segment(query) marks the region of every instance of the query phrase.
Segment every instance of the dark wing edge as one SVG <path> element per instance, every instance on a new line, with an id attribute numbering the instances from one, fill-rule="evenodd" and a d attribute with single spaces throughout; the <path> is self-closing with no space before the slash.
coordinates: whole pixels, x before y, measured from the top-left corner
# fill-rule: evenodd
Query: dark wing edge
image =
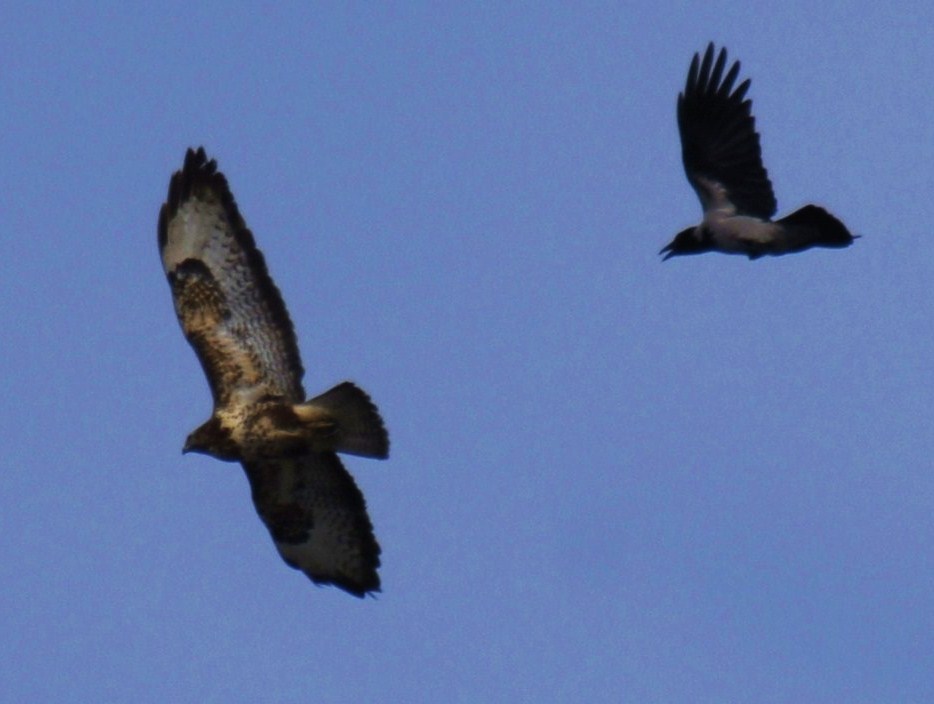
<path id="1" fill-rule="evenodd" d="M 218 171 L 216 161 L 208 160 L 204 148 L 200 147 L 196 150 L 188 147 L 182 169 L 174 173 L 170 181 L 167 198 L 160 210 L 158 225 L 158 245 L 161 253 L 167 245 L 169 225 L 181 206 L 194 195 L 200 192 L 211 192 L 217 196 L 238 245 L 244 254 L 260 298 L 265 304 L 276 328 L 287 366 L 292 376 L 290 394 L 293 401 L 302 401 L 306 396 L 301 382 L 304 372 L 294 327 L 279 289 L 269 275 L 264 256 L 256 245 L 254 237 L 241 216 L 224 174 Z M 201 353 L 195 349 L 201 359 Z"/>
<path id="2" fill-rule="evenodd" d="M 293 458 L 249 462 L 243 464 L 251 486 L 253 500 L 258 514 L 268 529 L 280 555 L 289 566 L 301 571 L 317 585 L 333 585 L 359 598 L 380 591 L 379 569 L 381 549 L 375 537 L 363 494 L 336 454 L 328 452 Z"/>
<path id="3" fill-rule="evenodd" d="M 744 98 L 752 82 L 748 78 L 733 89 L 741 64 L 737 60 L 723 76 L 728 52 L 722 46 L 714 62 L 715 45 L 710 42 L 701 61 L 699 54 L 694 55 L 683 92 L 678 97 L 677 114 L 682 143 L 682 154 L 685 171 L 705 210 L 717 200 L 714 183 L 723 188 L 727 199 L 734 205 L 738 213 L 768 219 L 776 213 L 777 205 L 772 186 L 762 162 L 760 140 L 751 111 L 752 100 Z"/>

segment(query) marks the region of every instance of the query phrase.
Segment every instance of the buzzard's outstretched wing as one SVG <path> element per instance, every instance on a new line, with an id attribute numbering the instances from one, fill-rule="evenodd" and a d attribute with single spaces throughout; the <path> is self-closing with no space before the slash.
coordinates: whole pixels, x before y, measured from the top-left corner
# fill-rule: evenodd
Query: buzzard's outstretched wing
<path id="1" fill-rule="evenodd" d="M 267 271 L 264 259 L 239 212 L 224 175 L 216 170 L 216 161 L 208 161 L 203 148 L 188 150 L 182 170 L 174 174 L 159 218 L 158 239 L 163 265 L 172 290 L 175 307 L 182 329 L 197 355 L 208 379 L 216 408 L 235 401 L 247 403 L 267 395 L 280 396 L 297 403 L 305 399 L 301 382 L 303 371 L 293 327 L 280 294 Z"/>
<path id="2" fill-rule="evenodd" d="M 244 463 L 257 511 L 269 530 L 279 552 L 287 564 L 302 571 L 314 582 L 320 584 L 333 584 L 359 597 L 381 590 L 378 573 L 380 548 L 375 538 L 362 493 L 335 453 L 322 453 L 299 457 Z"/>
<path id="3" fill-rule="evenodd" d="M 740 63 L 735 61 L 724 78 L 723 73 L 727 58 L 726 50 L 722 47 L 714 63 L 714 45 L 710 43 L 702 60 L 695 54 L 689 70 L 684 92 L 679 95 L 677 111 L 684 167 L 688 179 L 697 193 L 705 212 L 714 209 L 727 209 L 739 214 L 768 219 L 774 215 L 777 206 L 770 180 L 762 163 L 760 143 L 751 111 L 751 100 L 744 99 L 751 80 L 745 80 L 733 91 L 733 86 L 740 69 Z"/>

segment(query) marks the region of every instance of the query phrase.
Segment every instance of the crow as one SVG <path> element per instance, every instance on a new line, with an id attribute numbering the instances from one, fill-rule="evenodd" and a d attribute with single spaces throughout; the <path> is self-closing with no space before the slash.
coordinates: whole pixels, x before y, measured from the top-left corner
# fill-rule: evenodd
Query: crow
<path id="1" fill-rule="evenodd" d="M 762 163 L 759 138 L 751 111 L 751 99 L 744 99 L 751 82 L 748 78 L 733 89 L 741 64 L 736 60 L 724 77 L 727 60 L 726 48 L 721 48 L 714 62 L 715 46 L 710 42 L 702 59 L 696 53 L 691 63 L 684 91 L 678 96 L 677 113 L 682 145 L 682 157 L 687 178 L 699 197 L 704 213 L 702 223 L 681 231 L 661 252 L 666 260 L 674 256 L 698 254 L 710 251 L 746 255 L 751 259 L 797 252 L 816 246 L 838 248 L 849 246 L 855 239 L 842 222 L 819 206 L 807 205 L 785 217 L 773 222 L 777 204 L 767 172 Z"/>

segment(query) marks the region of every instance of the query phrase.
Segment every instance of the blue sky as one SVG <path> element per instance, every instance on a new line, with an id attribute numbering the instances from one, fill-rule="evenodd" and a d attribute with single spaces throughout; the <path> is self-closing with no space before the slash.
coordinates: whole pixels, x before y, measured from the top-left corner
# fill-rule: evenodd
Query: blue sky
<path id="1" fill-rule="evenodd" d="M 929 231 L 934 190 L 934 10 L 930 4 L 828 3 L 614 3 L 404 4 L 169 4 L 18 3 L 7 8 L 0 29 L 0 193 L 3 470 L 0 474 L 0 698 L 12 701 L 256 702 L 623 701 L 889 702 L 934 700 L 934 427 L 933 238 Z M 312 583 L 283 564 L 255 513 L 239 466 L 179 453 L 186 434 L 210 414 L 209 388 L 175 318 L 156 248 L 156 214 L 187 146 L 203 144 L 226 174 L 295 321 L 311 393 L 351 378 L 373 395 L 391 431 L 392 457 L 385 463 L 349 458 L 383 547 L 383 594 L 363 601 Z M 815 201 L 864 236 L 853 247 L 757 261 L 711 254 L 659 263 L 658 250 L 701 213 L 682 171 L 674 108 L 692 55 L 712 39 L 742 60 L 781 214 Z"/>

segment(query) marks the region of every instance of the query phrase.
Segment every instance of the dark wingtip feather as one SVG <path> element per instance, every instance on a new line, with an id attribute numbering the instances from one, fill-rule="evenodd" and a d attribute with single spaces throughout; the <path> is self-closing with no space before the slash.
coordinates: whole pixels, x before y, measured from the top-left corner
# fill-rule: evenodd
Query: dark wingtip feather
<path id="1" fill-rule="evenodd" d="M 186 152 L 182 169 L 175 172 L 171 178 L 166 200 L 160 210 L 158 230 L 158 239 L 160 250 L 166 245 L 168 222 L 177 212 L 179 208 L 190 196 L 194 187 L 198 184 L 211 183 L 217 186 L 219 192 L 229 191 L 225 176 L 216 172 L 216 160 L 208 160 L 203 146 L 195 150 L 189 147 Z"/>
<path id="2" fill-rule="evenodd" d="M 321 578 L 313 576 L 306 571 L 296 562 L 283 558 L 286 565 L 301 572 L 319 587 L 334 586 L 355 597 L 362 599 L 369 595 L 375 598 L 376 594 L 381 593 L 381 581 L 376 570 L 379 566 L 379 560 L 377 555 L 375 566 L 371 575 L 364 579 L 353 580 L 338 575 Z"/>
<path id="3" fill-rule="evenodd" d="M 332 576 L 325 578 L 316 578 L 304 571 L 298 564 L 293 564 L 286 560 L 286 564 L 302 572 L 317 586 L 334 586 L 355 597 L 362 599 L 369 595 L 374 597 L 381 592 L 381 582 L 375 567 L 369 578 L 352 580 L 341 576 Z M 377 558 L 377 568 L 379 563 Z"/>

